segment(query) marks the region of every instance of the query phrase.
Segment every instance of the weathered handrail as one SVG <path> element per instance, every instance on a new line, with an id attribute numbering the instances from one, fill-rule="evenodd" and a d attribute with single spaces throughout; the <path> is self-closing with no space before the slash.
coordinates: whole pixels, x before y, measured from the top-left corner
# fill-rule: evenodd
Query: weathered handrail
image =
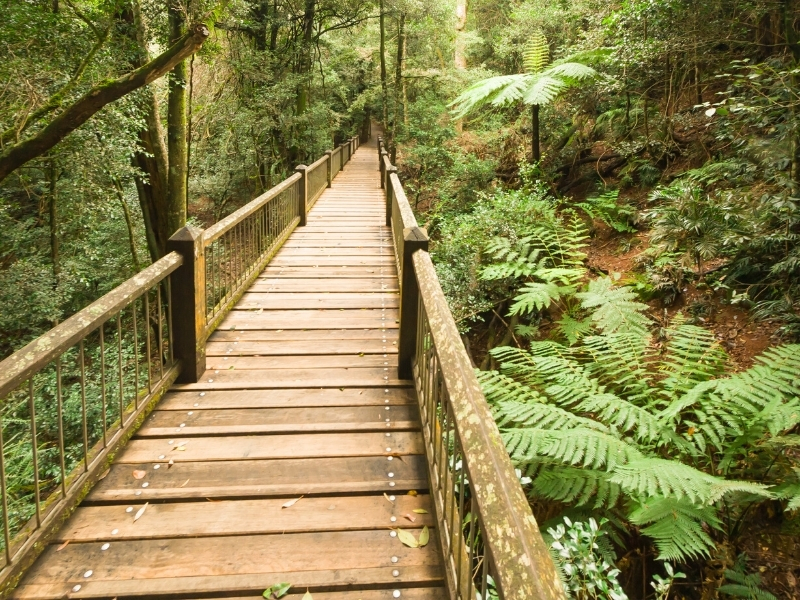
<path id="1" fill-rule="evenodd" d="M 452 600 L 487 600 L 491 587 L 502 600 L 562 600 L 565 594 L 554 566 L 465 350 L 427 250 L 427 233 L 418 227 L 397 175 L 379 138 L 378 148 L 379 166 L 387 199 L 387 225 L 391 226 L 398 259 L 401 283 L 400 338 L 398 345 L 399 378 L 413 377 L 419 403 L 433 500 L 437 515 L 439 540 L 444 553 L 448 587 Z"/>
<path id="2" fill-rule="evenodd" d="M 169 292 L 172 280 L 183 269 L 183 256 L 172 251 L 147 268 L 0 363 L 0 494 L 2 498 L 3 553 L 4 561 L 0 575 L 0 596 L 5 597 L 63 522 L 105 470 L 110 459 L 129 438 L 176 377 L 181 367 L 173 355 L 172 301 Z M 65 421 L 64 406 L 80 407 L 80 426 Z"/>

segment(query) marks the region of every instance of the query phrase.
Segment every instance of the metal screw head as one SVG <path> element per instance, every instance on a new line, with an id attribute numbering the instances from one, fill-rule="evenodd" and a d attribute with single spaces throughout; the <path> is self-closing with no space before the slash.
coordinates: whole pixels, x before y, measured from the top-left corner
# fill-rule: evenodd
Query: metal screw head
<path id="1" fill-rule="evenodd" d="M 391 452 L 391 448 L 389 447 L 387 447 L 386 450 L 386 452 Z"/>
<path id="2" fill-rule="evenodd" d="M 136 496 L 140 496 L 142 492 L 139 490 L 138 490 L 134 492 L 135 497 Z"/>
<path id="3" fill-rule="evenodd" d="M 109 543 L 105 543 L 101 546 L 101 550 L 104 551 L 105 551 L 109 549 L 110 545 Z"/>
<path id="4" fill-rule="evenodd" d="M 394 477 L 394 473 L 393 472 L 389 472 L 388 475 L 388 477 L 392 478 Z"/>
<path id="5" fill-rule="evenodd" d="M 402 595 L 401 594 L 400 590 L 394 590 L 393 592 L 393 596 L 394 598 L 398 598 Z"/>
<path id="6" fill-rule="evenodd" d="M 149 486 L 149 483 L 148 482 L 144 482 L 142 485 L 143 488 L 145 488 Z"/>
<path id="7" fill-rule="evenodd" d="M 391 516 L 390 519 L 391 522 L 396 522 L 397 518 L 395 516 Z"/>
<path id="8" fill-rule="evenodd" d="M 93 572 L 92 570 L 88 570 L 83 574 L 84 578 L 88 578 L 92 576 Z"/>
<path id="9" fill-rule="evenodd" d="M 126 513 L 129 513 L 133 511 L 133 507 L 127 507 L 126 509 Z"/>
<path id="10" fill-rule="evenodd" d="M 392 556 L 391 558 L 391 562 L 393 563 L 397 563 L 399 559 L 398 558 L 397 556 Z"/>
<path id="11" fill-rule="evenodd" d="M 396 497 L 393 495 L 392 495 L 389 497 L 391 501 L 395 501 Z"/>
<path id="12" fill-rule="evenodd" d="M 155 469 L 159 469 L 160 468 L 160 464 L 155 464 L 153 468 Z"/>
<path id="13" fill-rule="evenodd" d="M 388 461 L 392 461 L 393 459 L 393 457 L 392 456 L 388 456 L 387 459 Z"/>
<path id="14" fill-rule="evenodd" d="M 111 532 L 112 535 L 114 535 L 118 534 L 118 529 L 113 529 Z"/>
<path id="15" fill-rule="evenodd" d="M 79 592 L 82 586 L 78 584 L 78 585 L 73 586 L 72 591 L 74 592 Z"/>
<path id="16" fill-rule="evenodd" d="M 395 486 L 395 482 L 394 481 L 390 481 L 389 484 L 390 487 L 394 487 Z"/>
<path id="17" fill-rule="evenodd" d="M 160 454 L 158 458 L 161 459 L 165 459 L 165 455 L 162 454 L 161 456 Z"/>
<path id="18" fill-rule="evenodd" d="M 399 574 L 399 570 L 394 570 L 393 569 L 392 574 L 395 577 L 399 577 L 400 573 Z"/>
<path id="19" fill-rule="evenodd" d="M 390 533 L 390 537 L 396 537 L 397 535 L 398 534 L 394 531 L 391 531 Z"/>

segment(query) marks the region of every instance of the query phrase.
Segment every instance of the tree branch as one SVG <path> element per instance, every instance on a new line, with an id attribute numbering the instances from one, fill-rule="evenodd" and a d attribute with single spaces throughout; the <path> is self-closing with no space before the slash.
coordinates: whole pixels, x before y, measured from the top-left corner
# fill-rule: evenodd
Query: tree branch
<path id="1" fill-rule="evenodd" d="M 22 165 L 48 151 L 104 107 L 127 94 L 152 82 L 171 70 L 174 66 L 198 50 L 210 34 L 205 24 L 196 24 L 174 44 L 163 53 L 143 66 L 113 81 L 96 86 L 66 109 L 35 135 L 6 149 L 0 156 L 0 182 Z"/>

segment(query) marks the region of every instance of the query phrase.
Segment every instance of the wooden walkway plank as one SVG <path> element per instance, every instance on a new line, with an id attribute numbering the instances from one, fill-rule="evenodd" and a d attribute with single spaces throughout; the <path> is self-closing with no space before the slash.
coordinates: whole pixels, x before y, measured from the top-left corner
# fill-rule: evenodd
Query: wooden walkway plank
<path id="1" fill-rule="evenodd" d="M 375 166 L 376 148 L 371 144 L 362 147 L 312 207 L 306 227 L 299 226 L 206 343 L 206 370 L 196 384 L 174 384 L 15 590 L 14 598 L 48 600 L 64 598 L 255 599 L 270 585 L 287 581 L 293 586 L 287 600 L 300 600 L 307 589 L 316 600 L 438 600 L 446 597 L 442 556 L 434 529 L 425 548 L 408 548 L 397 538 L 396 528 L 409 529 L 417 538 L 423 526 L 435 529 L 417 401 L 411 381 L 397 379 L 399 288 L 391 232 L 385 225 L 385 203 Z"/>

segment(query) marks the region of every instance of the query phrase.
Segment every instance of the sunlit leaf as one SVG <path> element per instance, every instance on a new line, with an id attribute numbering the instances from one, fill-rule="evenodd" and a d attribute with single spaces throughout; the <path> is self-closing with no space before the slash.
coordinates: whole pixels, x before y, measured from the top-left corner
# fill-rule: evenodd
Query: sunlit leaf
<path id="1" fill-rule="evenodd" d="M 267 599 L 276 599 L 281 598 L 286 595 L 291 587 L 290 583 L 284 583 L 275 584 L 266 589 L 262 594 L 263 597 Z"/>
<path id="2" fill-rule="evenodd" d="M 282 505 L 282 508 L 288 508 L 292 506 L 298 502 L 303 496 L 298 497 L 300 498 L 293 499 L 288 501 Z"/>
<path id="3" fill-rule="evenodd" d="M 409 547 L 414 548 L 418 548 L 419 544 L 416 538 L 409 532 L 401 529 L 397 529 L 398 537 L 403 544 Z"/>
<path id="4" fill-rule="evenodd" d="M 138 480 L 144 478 L 146 475 L 146 471 L 142 470 L 134 470 L 133 473 L 133 477 Z"/>
<path id="5" fill-rule="evenodd" d="M 429 530 L 427 526 L 424 526 L 419 536 L 418 545 L 419 547 L 423 547 L 427 545 L 429 541 Z"/>
<path id="6" fill-rule="evenodd" d="M 133 522 L 135 522 L 142 517 L 146 510 L 149 504 L 149 502 L 147 502 L 146 504 L 139 509 L 134 517 Z"/>
<path id="7" fill-rule="evenodd" d="M 428 514 L 428 512 L 426 509 L 418 508 L 417 509 L 413 509 L 413 512 L 419 514 Z"/>

